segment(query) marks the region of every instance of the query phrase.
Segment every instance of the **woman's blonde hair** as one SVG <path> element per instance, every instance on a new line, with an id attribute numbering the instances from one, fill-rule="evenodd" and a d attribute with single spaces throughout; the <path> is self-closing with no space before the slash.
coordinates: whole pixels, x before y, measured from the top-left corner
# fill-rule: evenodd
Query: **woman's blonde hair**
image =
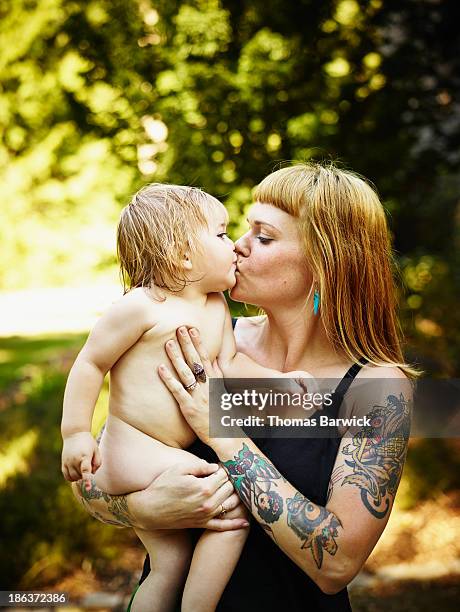
<path id="1" fill-rule="evenodd" d="M 175 291 L 183 289 L 189 281 L 184 275 L 183 260 L 187 253 L 191 257 L 201 252 L 199 236 L 200 231 L 208 227 L 207 218 L 212 208 L 219 204 L 218 200 L 198 188 L 155 183 L 144 186 L 133 197 L 131 201 L 122 211 L 117 230 L 117 252 L 120 265 L 120 273 L 125 293 L 134 287 L 157 287 Z"/>
<path id="2" fill-rule="evenodd" d="M 328 337 L 335 347 L 343 350 L 354 363 L 364 357 L 372 364 L 397 366 L 409 376 L 416 376 L 416 370 L 405 363 L 401 347 L 402 335 L 397 313 L 397 299 L 394 279 L 391 243 L 384 210 L 376 191 L 365 179 L 350 171 L 337 168 L 331 163 L 301 163 L 275 171 L 266 177 L 255 189 L 255 201 L 270 204 L 298 218 L 307 261 L 312 271 L 316 289 L 320 296 L 320 313 Z"/>

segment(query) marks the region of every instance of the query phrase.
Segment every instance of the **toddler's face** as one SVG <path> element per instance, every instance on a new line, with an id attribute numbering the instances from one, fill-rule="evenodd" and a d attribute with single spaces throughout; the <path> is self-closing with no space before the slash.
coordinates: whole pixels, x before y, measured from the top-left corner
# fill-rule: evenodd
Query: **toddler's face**
<path id="1" fill-rule="evenodd" d="M 198 261 L 194 261 L 194 269 L 195 273 L 199 274 L 199 278 L 203 277 L 201 283 L 207 292 L 219 292 L 233 287 L 235 283 L 236 255 L 233 241 L 227 236 L 226 232 L 228 221 L 228 213 L 224 206 L 220 203 L 216 202 L 216 206 L 212 206 L 208 219 L 209 229 L 203 229 L 200 235 L 204 254 L 197 257 Z"/>

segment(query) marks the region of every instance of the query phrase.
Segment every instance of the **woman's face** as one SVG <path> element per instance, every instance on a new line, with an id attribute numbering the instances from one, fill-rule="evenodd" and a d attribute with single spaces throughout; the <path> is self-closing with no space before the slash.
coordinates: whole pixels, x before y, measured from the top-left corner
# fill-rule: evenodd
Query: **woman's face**
<path id="1" fill-rule="evenodd" d="M 297 219 L 272 205 L 256 202 L 249 211 L 248 218 L 249 230 L 235 244 L 238 260 L 235 286 L 230 290 L 230 295 L 233 300 L 252 304 L 268 309 L 276 305 L 305 299 L 313 281 L 312 275 L 307 265 L 301 242 Z"/>

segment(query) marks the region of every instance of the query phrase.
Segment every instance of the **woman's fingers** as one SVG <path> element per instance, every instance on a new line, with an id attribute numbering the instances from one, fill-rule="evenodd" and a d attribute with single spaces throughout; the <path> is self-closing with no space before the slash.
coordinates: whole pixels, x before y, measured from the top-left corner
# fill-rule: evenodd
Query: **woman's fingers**
<path id="1" fill-rule="evenodd" d="M 183 385 L 184 386 L 188 386 L 194 384 L 196 380 L 195 376 L 187 364 L 182 355 L 182 353 L 175 341 L 171 340 L 166 343 L 166 351 L 171 361 L 173 366 Z"/>
<path id="2" fill-rule="evenodd" d="M 191 396 L 189 392 L 184 388 L 184 384 L 178 381 L 173 377 L 171 371 L 163 364 L 158 367 L 158 372 L 162 380 L 166 386 L 172 394 L 180 406 L 183 407 L 189 404 L 191 400 Z M 195 382 L 195 378 L 193 376 L 193 382 Z"/>
<path id="3" fill-rule="evenodd" d="M 180 358 L 183 357 L 188 366 L 193 373 L 194 364 L 202 365 L 208 377 L 222 377 L 222 374 L 218 366 L 216 361 L 212 364 L 206 349 L 202 343 L 199 331 L 195 328 L 188 329 L 183 326 L 177 329 L 177 337 L 183 354 L 178 356 L 178 348 L 174 356 L 174 349 L 170 349 L 180 368 L 184 364 L 180 362 Z"/>
<path id="4" fill-rule="evenodd" d="M 193 345 L 197 352 L 201 363 L 208 377 L 212 377 L 215 376 L 213 369 L 212 364 L 209 358 L 207 351 L 202 342 L 199 331 L 195 328 L 190 328 L 189 332 Z"/>
<path id="5" fill-rule="evenodd" d="M 204 528 L 222 532 L 224 531 L 241 529 L 248 526 L 248 522 L 246 519 L 236 518 L 232 519 L 230 518 L 222 519 L 218 518 L 213 518 L 206 522 L 203 526 Z"/>
<path id="6" fill-rule="evenodd" d="M 229 481 L 217 490 L 214 495 L 207 500 L 207 506 L 209 507 L 211 515 L 218 515 L 222 510 L 222 504 L 225 510 L 230 510 L 234 505 L 234 500 L 230 501 L 230 497 L 235 496 L 233 486 Z M 237 502 L 239 499 L 237 495 Z"/>
<path id="7" fill-rule="evenodd" d="M 189 367 L 193 371 L 194 364 L 202 365 L 201 359 L 193 343 L 189 334 L 189 330 L 185 327 L 181 327 L 176 330 L 176 334 L 181 348 L 182 350 L 183 356 Z"/>
<path id="8" fill-rule="evenodd" d="M 206 477 L 206 483 L 208 487 L 209 485 L 210 490 L 215 492 L 226 483 L 230 483 L 227 473 L 223 467 L 219 466 L 219 469 L 210 475 Z"/>
<path id="9" fill-rule="evenodd" d="M 228 496 L 228 492 L 226 497 L 219 503 L 216 511 L 216 515 L 219 516 L 224 508 L 225 511 L 225 515 L 233 510 L 242 503 L 238 495 L 234 492 Z M 230 516 L 226 518 L 231 518 Z"/>
<path id="10" fill-rule="evenodd" d="M 232 530 L 249 526 L 248 514 L 244 509 L 239 498 L 235 493 L 225 502 L 224 506 L 226 510 L 224 517 L 222 518 L 218 515 L 208 521 L 204 526 L 206 528 L 221 531 Z"/>

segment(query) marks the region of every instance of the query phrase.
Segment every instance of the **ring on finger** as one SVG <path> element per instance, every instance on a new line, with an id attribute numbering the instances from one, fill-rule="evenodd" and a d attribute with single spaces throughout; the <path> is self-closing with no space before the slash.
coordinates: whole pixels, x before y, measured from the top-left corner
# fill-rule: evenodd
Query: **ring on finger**
<path id="1" fill-rule="evenodd" d="M 227 513 L 227 510 L 225 509 L 223 504 L 221 504 L 221 510 L 219 514 L 219 518 L 223 519 L 224 518 L 226 513 Z"/>
<path id="2" fill-rule="evenodd" d="M 197 381 L 204 383 L 206 382 L 206 374 L 204 369 L 203 366 L 195 362 L 193 364 L 193 372 L 195 376 Z"/>
<path id="3" fill-rule="evenodd" d="M 189 385 L 184 385 L 184 389 L 189 392 L 194 390 L 197 387 L 198 383 L 196 379 L 194 382 Z"/>

